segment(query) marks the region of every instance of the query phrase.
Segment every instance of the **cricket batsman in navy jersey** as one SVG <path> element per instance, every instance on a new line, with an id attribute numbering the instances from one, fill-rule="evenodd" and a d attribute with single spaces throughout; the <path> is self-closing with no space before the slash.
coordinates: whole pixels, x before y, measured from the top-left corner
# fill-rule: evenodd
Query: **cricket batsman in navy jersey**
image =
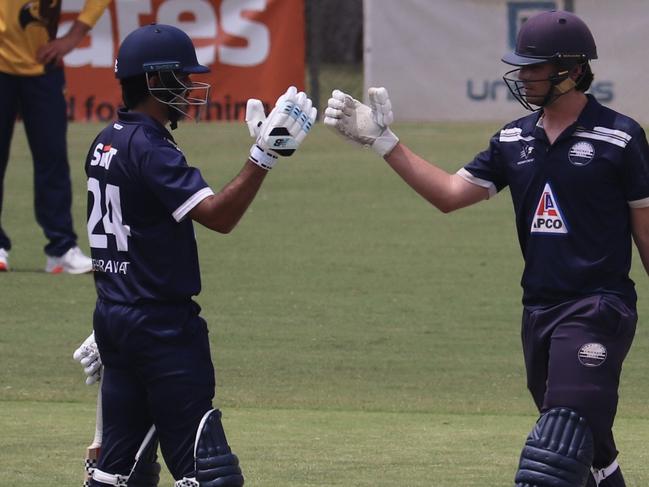
<path id="1" fill-rule="evenodd" d="M 104 368 L 102 384 L 103 444 L 97 467 L 92 473 L 91 485 L 145 487 L 158 484 L 160 466 L 155 455 L 158 445 L 177 487 L 240 486 L 245 482 L 235 454 L 230 450 L 221 422 L 221 413 L 212 406 L 215 384 L 206 323 L 199 315 L 200 307 L 193 299 L 201 290 L 198 258 L 192 220 L 221 233 L 231 232 L 246 211 L 267 174 L 280 156 L 292 155 L 315 122 L 316 110 L 306 95 L 290 86 L 266 119 L 260 100 L 248 101 L 247 122 L 256 140 L 241 172 L 216 195 L 195 167 L 190 166 L 165 125 L 175 128 L 190 106 L 206 104 L 209 85 L 191 80 L 192 75 L 208 72 L 208 68 L 199 64 L 190 37 L 174 26 L 153 24 L 135 30 L 124 39 L 117 56 L 115 70 L 122 87 L 124 107 L 119 110 L 118 120 L 106 127 L 91 144 L 85 166 L 88 178 L 88 229 L 98 297 L 93 319 L 94 334 Z"/>
<path id="2" fill-rule="evenodd" d="M 326 109 L 324 122 L 348 139 L 374 149 L 417 192 L 445 213 L 488 199 L 509 185 L 514 208 L 519 241 L 524 259 L 522 341 L 529 389 L 541 415 L 526 441 L 515 478 L 517 487 L 623 487 L 625 483 L 619 466 L 612 428 L 618 401 L 618 388 L 622 364 L 633 340 L 637 318 L 634 284 L 629 277 L 633 239 L 645 268 L 649 270 L 649 149 L 643 129 L 633 120 L 600 104 L 586 93 L 594 77 L 589 62 L 597 58 L 596 44 L 586 24 L 572 13 L 551 10 L 530 18 L 520 29 L 515 50 L 501 59 L 516 68 L 503 76 L 515 98 L 532 113 L 507 125 L 492 137 L 488 148 L 455 174 L 449 174 L 410 151 L 388 128 L 394 117 L 386 88 L 369 88 L 369 107 L 335 89 Z"/>

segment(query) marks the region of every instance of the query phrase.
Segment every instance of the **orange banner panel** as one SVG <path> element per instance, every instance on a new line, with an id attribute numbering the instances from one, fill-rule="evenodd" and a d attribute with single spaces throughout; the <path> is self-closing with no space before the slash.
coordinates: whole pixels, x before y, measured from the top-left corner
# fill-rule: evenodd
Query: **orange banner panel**
<path id="1" fill-rule="evenodd" d="M 113 119 L 117 107 L 121 105 L 121 90 L 114 76 L 114 63 L 120 41 L 134 29 L 152 22 L 175 25 L 188 33 L 196 47 L 199 62 L 211 68 L 211 73 L 193 77 L 197 81 L 209 82 L 212 86 L 209 105 L 204 109 L 202 120 L 243 120 L 247 98 L 260 98 L 268 108 L 273 106 L 276 99 L 292 84 L 304 90 L 305 56 L 304 0 L 115 0 L 90 32 L 85 41 L 65 58 L 69 119 L 77 121 L 107 121 Z M 65 0 L 63 4 L 62 21 L 59 35 L 69 27 L 83 5 L 82 0 Z"/>

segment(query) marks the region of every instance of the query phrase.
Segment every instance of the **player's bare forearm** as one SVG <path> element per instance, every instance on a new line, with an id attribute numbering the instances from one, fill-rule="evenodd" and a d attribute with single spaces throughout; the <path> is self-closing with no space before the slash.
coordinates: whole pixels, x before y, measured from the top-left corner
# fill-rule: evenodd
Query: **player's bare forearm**
<path id="1" fill-rule="evenodd" d="M 395 120 L 389 95 L 385 87 L 371 87 L 368 91 L 369 106 L 364 104 L 340 90 L 334 90 L 325 110 L 324 124 L 351 142 L 370 148 L 383 157 L 408 185 L 442 212 L 446 213 L 488 198 L 488 191 L 467 181 L 455 174 L 450 174 L 420 157 L 399 141 L 398 137 L 391 131 L 389 126 Z"/>
<path id="2" fill-rule="evenodd" d="M 478 202 L 488 197 L 488 192 L 485 188 L 472 184 L 455 174 L 450 174 L 420 157 L 403 144 L 399 142 L 391 152 L 386 155 L 385 159 L 392 168 L 398 173 L 400 177 L 418 193 L 442 212 L 446 213 Z"/>
<path id="3" fill-rule="evenodd" d="M 645 208 L 631 208 L 631 222 L 634 241 L 646 272 L 649 276 L 649 207 Z"/>
<path id="4" fill-rule="evenodd" d="M 254 199 L 268 171 L 261 168 L 250 161 L 247 161 L 241 172 L 218 193 L 205 199 L 189 212 L 188 216 L 204 226 L 220 233 L 228 233 L 234 229 Z"/>

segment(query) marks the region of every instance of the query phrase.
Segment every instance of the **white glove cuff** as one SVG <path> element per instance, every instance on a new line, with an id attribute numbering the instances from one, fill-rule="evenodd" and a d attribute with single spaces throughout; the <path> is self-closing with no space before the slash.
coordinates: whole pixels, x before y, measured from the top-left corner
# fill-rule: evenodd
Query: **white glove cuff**
<path id="1" fill-rule="evenodd" d="M 250 155 L 249 157 L 251 161 L 260 167 L 266 170 L 270 170 L 276 164 L 278 157 L 268 152 L 263 151 L 260 147 L 255 144 L 253 144 L 250 150 Z"/>
<path id="2" fill-rule="evenodd" d="M 371 148 L 382 157 L 390 153 L 399 141 L 399 138 L 387 127 L 384 132 L 372 142 Z"/>

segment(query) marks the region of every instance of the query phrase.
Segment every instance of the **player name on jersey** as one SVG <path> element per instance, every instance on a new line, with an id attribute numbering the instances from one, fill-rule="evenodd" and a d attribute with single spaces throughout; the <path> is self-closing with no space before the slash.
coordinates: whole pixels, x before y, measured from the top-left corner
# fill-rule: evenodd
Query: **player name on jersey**
<path id="1" fill-rule="evenodd" d="M 101 259 L 92 259 L 93 267 L 93 271 L 98 272 L 111 273 L 118 274 L 122 274 L 126 275 L 128 271 L 128 266 L 130 265 L 130 261 L 105 260 Z"/>
<path id="2" fill-rule="evenodd" d="M 556 199 L 549 183 L 546 183 L 537 206 L 532 222 L 530 233 L 560 234 L 564 234 L 568 233 L 562 214 Z"/>

